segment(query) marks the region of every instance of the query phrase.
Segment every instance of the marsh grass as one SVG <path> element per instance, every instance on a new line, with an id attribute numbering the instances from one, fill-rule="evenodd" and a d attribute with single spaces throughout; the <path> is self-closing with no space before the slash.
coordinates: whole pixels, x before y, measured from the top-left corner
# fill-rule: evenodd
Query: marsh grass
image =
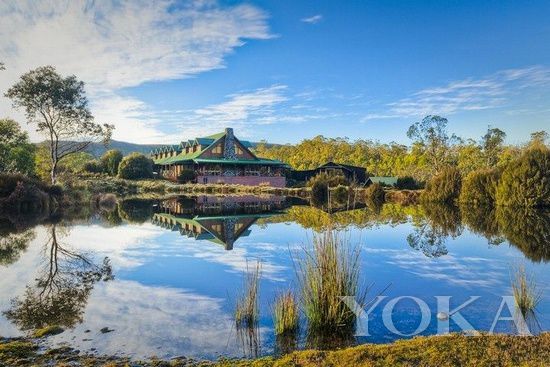
<path id="1" fill-rule="evenodd" d="M 356 321 L 356 315 L 347 306 L 341 297 L 346 296 L 353 296 L 359 305 L 364 305 L 367 289 L 361 292 L 359 281 L 360 266 L 359 259 L 360 246 L 352 246 L 347 238 L 337 231 L 329 230 L 313 236 L 312 246 L 303 248 L 303 256 L 295 263 L 301 290 L 301 299 L 302 307 L 308 323 L 308 332 L 316 334 L 330 333 L 347 334 L 355 329 Z"/>
<path id="2" fill-rule="evenodd" d="M 273 316 L 275 332 L 276 335 L 282 335 L 286 334 L 290 335 L 298 333 L 299 321 L 299 311 L 298 304 L 294 295 L 291 291 L 287 291 L 277 296 L 273 308 Z"/>
<path id="3" fill-rule="evenodd" d="M 538 325 L 537 318 L 535 312 L 538 305 L 542 297 L 542 293 L 538 288 L 535 278 L 526 272 L 525 267 L 522 265 L 514 269 L 512 275 L 512 288 L 515 301 L 517 314 L 515 316 L 517 319 L 521 315 L 520 321 L 526 321 L 524 322 L 520 322 L 520 328 L 526 328 L 526 330 L 517 330 L 521 333 L 531 333 Z"/>
<path id="4" fill-rule="evenodd" d="M 244 278 L 243 290 L 237 301 L 235 312 L 235 319 L 237 328 L 254 328 L 258 324 L 259 314 L 258 298 L 259 294 L 259 285 L 261 274 L 261 265 L 258 260 L 252 269 L 249 268 L 248 263 Z"/>

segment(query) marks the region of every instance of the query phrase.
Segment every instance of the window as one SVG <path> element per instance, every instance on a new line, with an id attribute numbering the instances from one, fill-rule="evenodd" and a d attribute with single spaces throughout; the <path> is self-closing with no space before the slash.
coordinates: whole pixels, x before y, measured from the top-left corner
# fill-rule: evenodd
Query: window
<path id="1" fill-rule="evenodd" d="M 222 148 L 221 144 L 219 144 L 213 148 L 212 152 L 215 154 L 221 154 L 222 152 Z"/>
<path id="2" fill-rule="evenodd" d="M 244 153 L 243 149 L 239 146 L 240 145 L 235 144 L 235 151 L 237 155 L 243 155 Z"/>

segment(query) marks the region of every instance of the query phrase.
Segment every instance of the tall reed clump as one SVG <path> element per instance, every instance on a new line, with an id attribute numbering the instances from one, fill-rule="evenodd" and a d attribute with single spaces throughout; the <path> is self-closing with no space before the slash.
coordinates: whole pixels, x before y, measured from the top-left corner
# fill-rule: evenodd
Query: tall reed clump
<path id="1" fill-rule="evenodd" d="M 323 233 L 314 236 L 312 246 L 304 249 L 303 257 L 297 262 L 297 269 L 301 290 L 301 299 L 303 310 L 308 322 L 309 332 L 349 332 L 355 328 L 356 315 L 344 302 L 341 297 L 346 296 L 354 297 L 359 305 L 363 305 L 366 296 L 366 292 L 361 293 L 359 289 L 359 247 L 350 245 L 349 240 L 345 238 L 338 232 L 332 230 L 328 230 Z"/>
<path id="2" fill-rule="evenodd" d="M 259 316 L 258 295 L 259 297 L 259 285 L 261 273 L 261 265 L 259 260 L 252 269 L 248 269 L 248 263 L 244 279 L 244 286 L 241 294 L 237 300 L 235 315 L 236 324 L 237 328 L 252 328 L 256 326 L 258 322 Z"/>
<path id="3" fill-rule="evenodd" d="M 512 278 L 512 288 L 516 306 L 518 310 L 524 318 L 534 315 L 537 306 L 541 299 L 542 295 L 541 291 L 538 288 L 534 277 L 527 274 L 524 266 L 521 266 L 514 270 Z"/>
<path id="4" fill-rule="evenodd" d="M 297 333 L 299 325 L 299 313 L 298 304 L 295 297 L 291 291 L 287 291 L 277 296 L 273 308 L 273 316 L 276 335 L 292 335 Z"/>

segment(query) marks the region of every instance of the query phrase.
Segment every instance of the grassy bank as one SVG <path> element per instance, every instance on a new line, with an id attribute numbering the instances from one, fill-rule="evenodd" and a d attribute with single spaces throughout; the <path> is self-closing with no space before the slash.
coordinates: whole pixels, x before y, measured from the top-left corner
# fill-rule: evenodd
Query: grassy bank
<path id="1" fill-rule="evenodd" d="M 310 367 L 384 366 L 393 367 L 426 366 L 424 367 L 469 366 L 473 367 L 494 366 L 547 366 L 550 359 L 550 333 L 545 333 L 538 336 L 526 337 L 499 335 L 486 335 L 475 337 L 468 337 L 457 334 L 446 336 L 418 337 L 413 339 L 400 341 L 389 344 L 370 344 L 334 351 L 299 351 L 280 357 L 267 357 L 254 360 L 221 360 L 217 362 L 203 362 L 182 358 L 165 361 L 153 359 L 145 361 L 132 361 L 119 357 L 83 355 L 68 348 L 54 349 L 40 352 L 35 342 L 27 340 L 8 341 L 0 342 L 0 365 L 24 367 L 49 365 L 54 366 L 87 366 L 91 367 L 102 366 L 107 367 L 130 366 L 167 366 L 176 367 L 180 366 L 239 367 L 289 367 L 293 366 Z"/>

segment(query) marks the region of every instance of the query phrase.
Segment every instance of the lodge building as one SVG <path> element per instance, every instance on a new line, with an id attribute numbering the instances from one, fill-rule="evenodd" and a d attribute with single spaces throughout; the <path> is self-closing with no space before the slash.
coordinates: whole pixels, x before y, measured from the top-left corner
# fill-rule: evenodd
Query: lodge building
<path id="1" fill-rule="evenodd" d="M 224 132 L 204 137 L 197 138 L 186 141 L 178 145 L 170 145 L 159 148 L 150 153 L 155 165 L 157 173 L 167 179 L 174 181 L 180 180 L 181 173 L 185 171 L 194 173 L 193 181 L 200 184 L 222 184 L 263 185 L 274 187 L 286 187 L 286 181 L 285 173 L 290 169 L 286 164 L 281 161 L 259 158 L 250 150 L 252 143 L 235 138 L 232 128 L 226 128 Z"/>

